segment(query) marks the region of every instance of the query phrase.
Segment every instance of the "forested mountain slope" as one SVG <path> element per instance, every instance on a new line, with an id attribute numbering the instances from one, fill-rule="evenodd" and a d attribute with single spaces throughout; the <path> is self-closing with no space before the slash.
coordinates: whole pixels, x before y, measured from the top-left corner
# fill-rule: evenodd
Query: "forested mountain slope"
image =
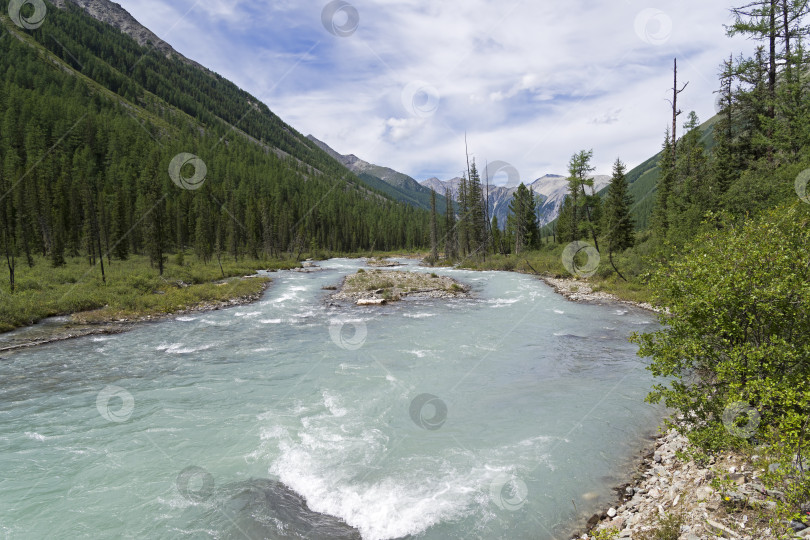
<path id="1" fill-rule="evenodd" d="M 372 189 L 272 113 L 264 104 L 223 78 L 173 53 L 140 44 L 107 24 L 97 21 L 69 1 L 62 10 L 47 3 L 47 15 L 39 28 L 23 29 L 8 17 L 8 3 L 3 0 L 0 48 L 0 217 L 0 247 L 11 269 L 19 256 L 30 261 L 32 253 L 47 255 L 57 264 L 66 255 L 86 255 L 93 261 L 101 252 L 122 259 L 135 252 L 148 254 L 160 266 L 167 252 L 190 249 L 205 261 L 220 251 L 236 256 L 260 256 L 312 248 L 344 251 L 424 246 L 428 228 L 428 214 L 397 202 Z M 173 180 L 168 170 L 177 163 Z"/>

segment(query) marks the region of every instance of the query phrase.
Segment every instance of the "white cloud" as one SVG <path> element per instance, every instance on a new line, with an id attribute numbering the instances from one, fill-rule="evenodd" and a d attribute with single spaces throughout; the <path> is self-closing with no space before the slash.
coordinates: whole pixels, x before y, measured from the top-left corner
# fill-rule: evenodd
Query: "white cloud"
<path id="1" fill-rule="evenodd" d="M 725 38 L 723 24 L 729 21 L 727 5 L 692 0 L 650 6 L 646 1 L 596 3 L 590 0 L 550 1 L 436 0 L 350 0 L 360 17 L 356 33 L 342 39 L 327 32 L 320 19 L 326 0 L 253 0 L 203 0 L 183 17 L 195 2 L 180 0 L 170 8 L 156 0 L 119 0 L 133 15 L 184 54 L 222 74 L 265 101 L 270 108 L 302 133 L 311 133 L 337 149 L 421 178 L 456 176 L 463 166 L 464 133 L 479 161 L 507 160 L 527 179 L 551 172 L 564 174 L 569 157 L 577 150 L 593 148 L 599 172 L 607 173 L 618 155 L 632 167 L 659 150 L 668 120 L 667 88 L 671 88 L 672 58 L 678 56 L 681 80 L 691 82 L 680 98 L 684 111 L 695 109 L 704 120 L 713 115 L 717 67 L 730 52 L 749 50 L 752 43 Z M 182 23 L 167 35 L 163 34 L 182 17 Z"/>

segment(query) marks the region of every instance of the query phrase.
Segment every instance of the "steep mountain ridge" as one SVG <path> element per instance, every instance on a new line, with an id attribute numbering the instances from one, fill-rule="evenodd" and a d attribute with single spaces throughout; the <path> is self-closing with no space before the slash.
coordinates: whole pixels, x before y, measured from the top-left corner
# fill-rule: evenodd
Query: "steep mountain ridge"
<path id="1" fill-rule="evenodd" d="M 204 112 L 226 125 L 230 131 L 245 137 L 267 151 L 271 151 L 282 159 L 292 159 L 303 167 L 320 170 L 311 163 L 323 161 L 322 147 L 305 137 L 274 114 L 264 103 L 211 70 L 184 56 L 138 21 L 120 5 L 110 0 L 57 0 L 55 5 L 64 11 L 70 6 L 76 6 L 95 20 L 109 26 L 130 37 L 141 46 L 157 51 L 169 61 L 183 66 L 172 77 L 180 86 L 188 84 L 180 74 L 192 71 L 200 71 L 208 76 L 201 88 L 188 88 L 189 92 L 195 92 L 208 106 L 217 105 Z M 392 192 L 378 182 L 373 174 L 366 176 L 366 170 L 362 170 L 349 180 L 371 188 L 396 200 L 422 208 L 429 208 L 429 194 L 422 193 L 422 200 L 402 196 L 397 192 Z M 192 116 L 199 119 L 199 110 L 188 110 L 185 103 L 172 102 L 173 88 L 158 89 L 146 88 Z M 117 67 L 123 74 L 137 76 L 141 59 L 131 66 Z M 223 107 L 231 95 L 239 98 L 241 102 L 237 106 Z M 337 167 L 329 167 L 325 173 L 344 176 Z M 326 151 L 328 155 L 343 165 L 336 153 Z M 414 180 L 419 192 L 423 189 Z"/>
<path id="2" fill-rule="evenodd" d="M 327 144 L 312 135 L 308 135 L 307 139 L 319 147 L 330 156 L 370 185 L 388 194 L 396 199 L 424 209 L 430 209 L 430 186 L 423 186 L 411 177 L 390 168 L 370 163 L 352 154 L 343 155 L 334 150 Z M 437 210 L 442 213 L 445 207 L 444 189 L 436 190 L 437 196 Z"/>
<path id="3" fill-rule="evenodd" d="M 174 56 L 187 63 L 192 64 L 204 69 L 204 67 L 180 54 L 170 45 L 140 23 L 127 11 L 120 4 L 107 0 L 53 0 L 53 4 L 60 9 L 66 9 L 68 2 L 80 7 L 89 15 L 95 19 L 111 26 L 130 36 L 141 46 L 151 46 L 163 53 L 168 57 Z"/>

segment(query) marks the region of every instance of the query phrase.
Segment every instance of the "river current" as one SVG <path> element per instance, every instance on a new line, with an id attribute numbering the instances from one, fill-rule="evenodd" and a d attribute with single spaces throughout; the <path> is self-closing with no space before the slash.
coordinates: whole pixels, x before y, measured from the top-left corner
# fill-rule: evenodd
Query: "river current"
<path id="1" fill-rule="evenodd" d="M 614 500 L 610 487 L 620 483 L 640 442 L 655 429 L 663 413 L 642 401 L 653 381 L 627 336 L 656 328 L 652 315 L 623 305 L 599 306 L 570 303 L 534 277 L 519 274 L 436 269 L 473 287 L 473 299 L 413 300 L 372 308 L 330 304 L 326 289 L 363 265 L 363 261 L 332 259 L 315 272 L 277 272 L 265 296 L 254 304 L 145 324 L 121 335 L 85 337 L 7 355 L 0 362 L 0 536 L 7 538 L 187 538 L 538 539 L 567 538 L 573 523 Z M 410 271 L 432 271 L 402 260 Z"/>

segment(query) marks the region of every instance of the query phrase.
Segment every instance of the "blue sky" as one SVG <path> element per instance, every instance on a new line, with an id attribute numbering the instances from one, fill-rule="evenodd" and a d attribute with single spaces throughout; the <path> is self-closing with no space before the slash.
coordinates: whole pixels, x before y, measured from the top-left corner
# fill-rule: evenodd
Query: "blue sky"
<path id="1" fill-rule="evenodd" d="M 679 57 L 679 79 L 690 84 L 680 98 L 683 111 L 695 110 L 703 121 L 713 116 L 718 67 L 729 54 L 752 50 L 752 42 L 727 38 L 722 24 L 730 24 L 729 7 L 724 1 L 682 0 L 676 2 L 568 0 L 564 2 L 545 0 L 393 0 L 382 2 L 367 0 L 250 0 L 118 0 L 133 16 L 184 55 L 225 76 L 266 103 L 279 116 L 305 135 L 312 134 L 342 153 L 353 153 L 366 160 L 391 167 L 421 180 L 434 176 L 444 179 L 459 175 L 464 165 L 464 136 L 466 131 L 470 152 L 479 162 L 500 160 L 513 164 L 526 182 L 548 173 L 566 174 L 568 159 L 580 149 L 593 149 L 598 174 L 609 174 L 612 162 L 620 156 L 631 168 L 659 150 L 670 115 L 668 101 L 672 84 L 672 58 Z"/>

